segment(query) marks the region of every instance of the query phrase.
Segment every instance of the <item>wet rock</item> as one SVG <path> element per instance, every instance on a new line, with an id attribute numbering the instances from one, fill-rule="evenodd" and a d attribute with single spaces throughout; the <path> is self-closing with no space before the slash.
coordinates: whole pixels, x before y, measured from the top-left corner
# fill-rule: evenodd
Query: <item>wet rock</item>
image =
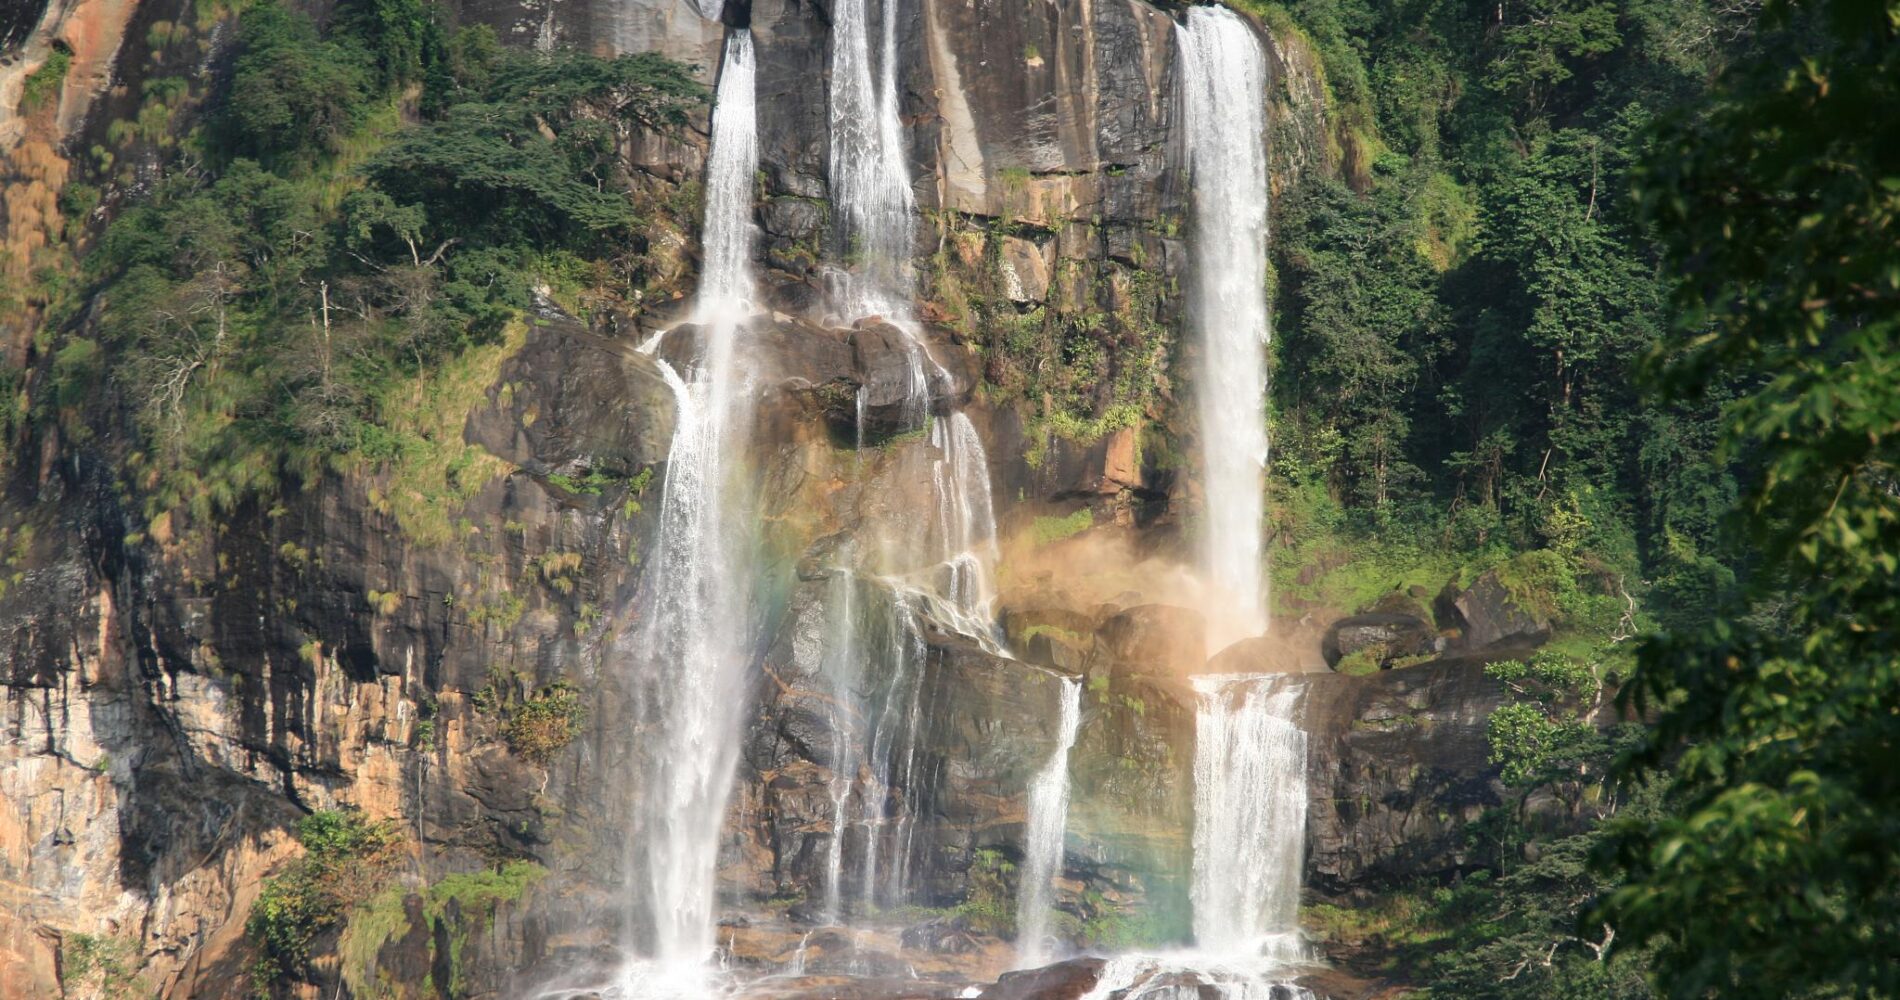
<path id="1" fill-rule="evenodd" d="M 1238 640 L 1220 651 L 1209 660 L 1204 672 L 1219 674 L 1237 674 L 1299 672 L 1305 669 L 1297 653 L 1288 648 L 1288 644 L 1272 636 L 1258 636 Z"/>
<path id="2" fill-rule="evenodd" d="M 1002 242 L 1002 261 L 1005 293 L 1012 301 L 1020 303 L 1041 302 L 1047 295 L 1050 284 L 1050 266 L 1044 251 L 1032 242 L 1014 237 L 1005 237 Z"/>
<path id="3" fill-rule="evenodd" d="M 1304 720 L 1309 733 L 1308 884 L 1325 893 L 1344 892 L 1359 886 L 1388 885 L 1456 868 L 1466 861 L 1465 825 L 1502 800 L 1496 765 L 1491 764 L 1484 725 L 1505 694 L 1500 682 L 1485 676 L 1480 662 L 1442 662 L 1360 676 L 1327 673 L 1307 675 Z"/>
<path id="4" fill-rule="evenodd" d="M 1077 1000 L 1088 995 L 1100 980 L 1106 959 L 1090 957 L 1074 959 L 1037 969 L 1008 973 L 979 994 L 980 1000 Z"/>
<path id="5" fill-rule="evenodd" d="M 1010 648 L 1020 657 L 1068 674 L 1080 674 L 1085 670 L 1092 645 L 1095 623 L 1092 616 L 1066 608 L 1011 608 L 1004 612 L 1002 622 Z"/>

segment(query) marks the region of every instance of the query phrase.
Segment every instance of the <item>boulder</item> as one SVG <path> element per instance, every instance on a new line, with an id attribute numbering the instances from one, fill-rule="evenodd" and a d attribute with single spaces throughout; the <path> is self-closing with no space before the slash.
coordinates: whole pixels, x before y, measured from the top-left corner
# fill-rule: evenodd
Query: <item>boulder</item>
<path id="1" fill-rule="evenodd" d="M 919 341 L 892 324 L 875 318 L 860 322 L 849 336 L 861 389 L 858 412 L 864 425 L 859 429 L 866 439 L 879 439 L 923 428 L 925 415 L 939 398 L 956 394 L 952 380 L 941 377 L 926 349 Z"/>
<path id="2" fill-rule="evenodd" d="M 1350 616 L 1338 620 L 1329 627 L 1322 645 L 1322 653 L 1329 666 L 1337 667 L 1342 659 L 1363 651 L 1371 650 L 1382 667 L 1397 659 L 1437 652 L 1441 642 L 1430 625 L 1419 617 L 1409 614 L 1375 612 Z"/>
<path id="3" fill-rule="evenodd" d="M 1099 630 L 1090 668 L 1091 674 L 1107 673 L 1113 676 L 1145 675 L 1150 676 L 1182 677 L 1201 672 L 1207 661 L 1205 644 L 1206 622 L 1200 612 L 1191 609 L 1159 604 L 1145 604 L 1123 610 L 1109 618 Z"/>
<path id="4" fill-rule="evenodd" d="M 1079 1000 L 1090 995 L 1101 978 L 1107 961 L 1101 958 L 1088 957 L 1074 959 L 1036 969 L 1007 973 L 977 996 L 982 1000 Z"/>
<path id="5" fill-rule="evenodd" d="M 1050 284 L 1050 268 L 1044 250 L 1030 241 L 1015 237 L 1005 237 L 1002 242 L 1002 266 L 1006 294 L 1013 302 L 1022 303 L 1041 302 L 1047 296 Z"/>
<path id="6" fill-rule="evenodd" d="M 537 474 L 587 469 L 625 477 L 648 465 L 666 460 L 674 426 L 673 397 L 654 361 L 634 349 L 631 342 L 600 336 L 565 314 L 546 312 L 536 318 L 523 349 L 503 364 L 498 381 L 488 392 L 488 404 L 469 416 L 466 437 L 506 461 Z"/>
<path id="7" fill-rule="evenodd" d="M 1283 641 L 1269 636 L 1257 636 L 1238 640 L 1220 651 L 1207 662 L 1205 673 L 1236 674 L 1300 672 L 1302 667 Z"/>
<path id="8" fill-rule="evenodd" d="M 1079 674 L 1086 670 L 1096 622 L 1088 615 L 1065 608 L 1007 609 L 1001 617 L 1006 639 L 1013 653 L 1024 659 L 1069 674 Z"/>
<path id="9" fill-rule="evenodd" d="M 1504 800 L 1496 765 L 1490 764 L 1485 722 L 1504 697 L 1503 684 L 1485 675 L 1482 663 L 1437 661 L 1410 668 L 1355 676 L 1333 673 L 1308 674 L 1303 712 L 1307 731 L 1309 784 L 1307 884 L 1320 893 L 1335 894 L 1390 885 L 1457 868 L 1468 860 L 1465 825 Z"/>
<path id="10" fill-rule="evenodd" d="M 1447 602 L 1454 625 L 1462 631 L 1461 648 L 1475 650 L 1501 645 L 1525 646 L 1538 644 L 1549 638 L 1551 624 L 1533 610 L 1524 608 L 1516 602 L 1493 569 L 1481 575 L 1474 583 Z"/>

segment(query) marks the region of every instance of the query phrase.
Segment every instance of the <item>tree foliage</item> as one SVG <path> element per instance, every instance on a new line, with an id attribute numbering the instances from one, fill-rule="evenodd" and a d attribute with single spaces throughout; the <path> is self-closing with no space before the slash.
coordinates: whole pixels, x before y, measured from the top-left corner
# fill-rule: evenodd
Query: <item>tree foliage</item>
<path id="1" fill-rule="evenodd" d="M 59 371 L 70 397 L 84 396 L 103 377 L 131 403 L 142 445 L 134 459 L 149 515 L 181 508 L 200 518 L 350 456 L 381 460 L 399 452 L 383 425 L 392 386 L 430 371 L 471 347 L 494 343 L 550 275 L 590 266 L 605 280 L 632 285 L 642 235 L 617 159 L 618 144 L 630 128 L 674 128 L 701 91 L 682 67 L 654 56 L 608 59 L 501 52 L 487 28 L 445 34 L 432 5 L 418 0 L 347 0 L 324 34 L 304 14 L 271 2 L 249 6 L 241 18 L 230 84 L 204 142 L 211 168 L 171 171 L 109 226 L 84 264 L 109 365 L 70 363 Z M 435 96 L 436 118 L 397 123 L 396 91 L 416 81 Z"/>
<path id="2" fill-rule="evenodd" d="M 1759 55 L 1732 68 L 1705 105 L 1670 118 L 1637 178 L 1643 205 L 1655 220 L 1672 270 L 1680 330 L 1655 365 L 1660 392 L 1691 395 L 1741 381 L 1749 390 L 1728 407 L 1721 442 L 1744 471 L 1736 540 L 1760 553 L 1742 596 L 1701 627 L 1683 625 L 1645 645 L 1631 702 L 1657 713 L 1657 723 L 1635 765 L 1670 769 L 1670 810 L 1655 822 L 1626 824 L 1621 847 L 1633 875 L 1604 911 L 1636 941 L 1654 944 L 1659 980 L 1671 996 L 1786 997 L 1826 991 L 1855 997 L 1900 994 L 1892 947 L 1900 934 L 1900 677 L 1892 624 L 1900 618 L 1900 505 L 1895 492 L 1900 399 L 1900 265 L 1891 240 L 1900 206 L 1900 135 L 1870 125 L 1900 103 L 1900 4 L 1870 0 L 1771 4 L 1764 14 Z"/>

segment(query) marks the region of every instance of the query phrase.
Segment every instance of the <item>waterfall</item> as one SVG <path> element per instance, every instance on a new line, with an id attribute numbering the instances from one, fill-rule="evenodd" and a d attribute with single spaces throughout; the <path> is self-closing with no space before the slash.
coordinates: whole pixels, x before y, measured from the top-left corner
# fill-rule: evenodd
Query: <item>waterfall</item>
<path id="1" fill-rule="evenodd" d="M 856 640 L 856 577 L 847 570 L 841 570 L 832 578 L 827 602 L 821 613 L 826 622 L 816 630 L 824 636 L 824 649 L 818 658 L 832 694 L 828 709 L 828 722 L 832 738 L 828 790 L 832 805 L 832 835 L 827 843 L 825 896 L 821 922 L 826 925 L 838 925 L 842 920 L 844 840 L 849 821 L 847 812 L 857 770 L 856 743 L 852 738 L 851 696 L 860 683 L 860 658 Z"/>
<path id="2" fill-rule="evenodd" d="M 705 323 L 704 351 L 683 377 L 662 362 L 662 373 L 677 399 L 677 424 L 668 459 L 657 529 L 658 541 L 646 580 L 652 603 L 641 620 L 623 634 L 616 651 L 643 666 L 635 685 L 638 721 L 652 728 L 642 742 L 651 754 L 633 825 L 634 869 L 645 881 L 631 892 L 637 912 L 630 926 L 650 931 L 650 960 L 624 973 L 634 995 L 698 995 L 705 964 L 715 953 L 716 874 L 720 834 L 738 756 L 739 700 L 748 654 L 749 590 L 738 544 L 745 536 L 743 505 L 732 496 L 733 457 L 744 449 L 734 433 L 743 423 L 743 394 L 735 390 L 735 343 L 750 294 L 751 181 L 757 161 L 753 58 L 749 34 L 737 30 L 730 35 L 716 97 L 704 223 L 706 260 L 697 313 Z"/>
<path id="3" fill-rule="evenodd" d="M 853 665 L 832 670 L 833 696 L 853 710 L 833 713 L 834 731 L 845 714 L 862 718 L 856 753 L 847 747 L 854 739 L 834 733 L 833 838 L 826 855 L 826 919 L 841 917 L 847 896 L 842 843 L 852 813 L 864 834 L 854 890 L 859 912 L 904 904 L 911 894 L 920 788 L 917 737 L 922 728 L 927 622 L 975 639 L 999 653 L 989 572 L 998 555 L 987 456 L 973 422 L 959 410 L 932 411 L 932 400 L 946 395 L 953 377 L 930 353 L 913 312 L 912 251 L 915 207 L 898 99 L 897 0 L 838 0 L 832 7 L 829 168 L 840 269 L 831 288 L 830 303 L 841 325 L 876 316 L 902 332 L 907 360 L 901 426 L 927 433 L 900 446 L 901 481 L 928 483 L 933 507 L 923 516 L 864 526 L 866 564 L 851 573 L 862 582 L 876 577 L 889 602 L 873 599 L 863 584 L 854 603 L 831 601 L 830 613 L 858 618 L 843 630 L 827 630 L 841 646 L 829 659 L 849 658 Z M 858 396 L 860 462 L 862 451 L 866 387 Z"/>
<path id="4" fill-rule="evenodd" d="M 882 2 L 878 34 L 880 57 L 874 66 L 869 0 L 838 0 L 833 10 L 832 81 L 830 92 L 830 178 L 844 259 L 858 271 L 846 279 L 841 307 L 847 318 L 881 315 L 894 321 L 909 316 L 909 270 L 914 206 L 897 103 L 895 34 L 896 0 Z"/>
<path id="5" fill-rule="evenodd" d="M 1214 648 L 1265 629 L 1266 594 L 1263 574 L 1264 466 L 1269 452 L 1264 413 L 1268 319 L 1265 285 L 1268 191 L 1265 151 L 1264 88 L 1266 72 L 1262 47 L 1242 18 L 1223 7 L 1194 7 L 1177 34 L 1184 91 L 1184 128 L 1193 188 L 1189 317 L 1202 351 L 1198 397 L 1206 514 L 1202 540 L 1207 587 L 1227 602 L 1209 616 Z"/>
<path id="6" fill-rule="evenodd" d="M 830 175 L 841 255 L 847 268 L 832 298 L 843 320 L 880 316 L 904 333 L 909 364 L 904 414 L 907 427 L 929 427 L 928 441 L 935 453 L 930 470 L 938 508 L 934 568 L 942 572 L 939 592 L 950 599 L 958 613 L 950 627 L 984 639 L 992 639 L 988 571 L 997 554 L 987 458 L 976 430 L 965 413 L 951 412 L 933 421 L 929 412 L 932 389 L 948 386 L 952 375 L 930 355 L 912 312 L 913 279 L 910 268 L 915 210 L 898 104 L 896 62 L 897 0 L 879 3 L 874 45 L 870 0 L 839 0 L 833 12 L 830 106 Z M 907 542 L 910 552 L 933 551 Z M 861 435 L 863 395 L 859 398 Z"/>
<path id="7" fill-rule="evenodd" d="M 750 306 L 754 291 L 751 265 L 753 198 L 759 161 L 756 110 L 756 70 L 750 30 L 736 29 L 729 34 L 714 106 L 711 147 L 705 184 L 702 281 L 696 309 L 701 322 L 736 324 Z"/>
<path id="8" fill-rule="evenodd" d="M 1000 560 L 986 452 L 974 425 L 965 413 L 957 411 L 931 424 L 930 441 L 938 455 L 932 469 L 934 491 L 938 504 L 938 525 L 945 572 L 938 589 L 953 605 L 952 626 L 962 633 L 982 639 L 992 632 L 992 595 L 987 567 Z"/>
<path id="9" fill-rule="evenodd" d="M 1215 955 L 1260 957 L 1277 962 L 1296 962 L 1304 957 L 1298 922 L 1306 811 L 1306 736 L 1296 723 L 1303 690 L 1296 676 L 1284 675 L 1197 676 L 1193 681 L 1198 697 L 1196 730 L 1192 900 L 1197 947 Z"/>
<path id="10" fill-rule="evenodd" d="M 1049 956 L 1049 921 L 1053 904 L 1053 880 L 1061 873 L 1070 793 L 1069 758 L 1079 729 L 1081 682 L 1076 678 L 1063 678 L 1057 747 L 1031 784 L 1028 795 L 1026 832 L 1018 905 L 1017 930 L 1018 966 L 1033 967 L 1043 964 Z"/>

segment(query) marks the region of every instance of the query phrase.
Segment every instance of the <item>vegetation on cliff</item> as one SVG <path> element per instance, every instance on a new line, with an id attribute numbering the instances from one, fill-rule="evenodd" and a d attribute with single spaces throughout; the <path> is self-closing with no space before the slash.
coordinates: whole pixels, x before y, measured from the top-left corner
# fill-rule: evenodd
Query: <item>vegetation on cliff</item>
<path id="1" fill-rule="evenodd" d="M 608 187 L 623 129 L 674 127 L 702 94 L 683 68 L 652 55 L 602 59 L 571 53 L 551 57 L 502 51 L 486 27 L 447 33 L 428 2 L 344 4 L 326 33 L 299 11 L 270 2 L 249 6 L 239 21 L 229 88 L 184 138 L 184 163 L 110 223 L 84 261 L 84 279 L 53 306 L 51 388 L 31 418 L 57 422 L 77 440 L 103 429 L 101 408 L 84 404 L 104 390 L 136 415 L 136 444 L 125 463 L 150 520 L 181 510 L 200 523 L 290 479 L 309 481 L 326 468 L 365 463 L 429 480 L 401 496 L 463 493 L 485 480 L 482 454 L 441 456 L 426 427 L 401 418 L 412 397 L 470 350 L 499 344 L 539 287 L 575 303 L 583 293 L 610 301 L 636 298 L 644 280 L 642 217 L 629 197 Z M 444 541 L 447 521 L 406 517 L 424 543 Z"/>

